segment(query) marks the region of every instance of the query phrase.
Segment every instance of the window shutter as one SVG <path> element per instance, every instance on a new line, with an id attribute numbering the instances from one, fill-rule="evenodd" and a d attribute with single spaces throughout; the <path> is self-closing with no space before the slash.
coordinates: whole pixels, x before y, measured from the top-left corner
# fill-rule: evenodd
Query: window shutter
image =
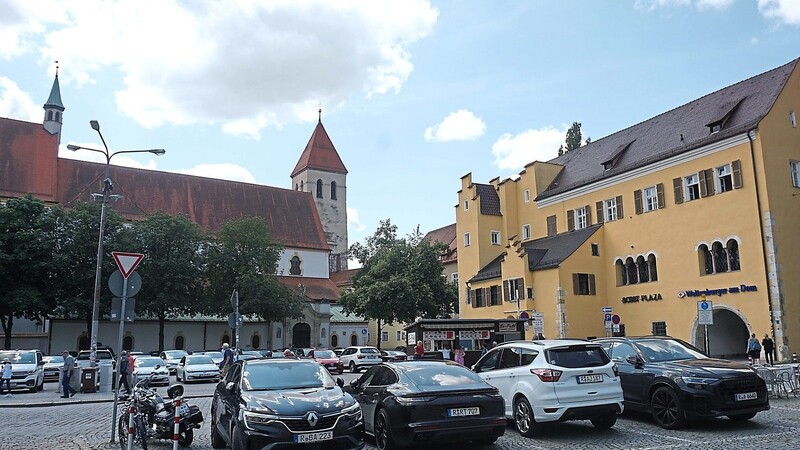
<path id="1" fill-rule="evenodd" d="M 623 197 L 621 196 L 617 196 L 616 199 L 617 215 L 618 219 L 623 219 L 624 217 L 623 204 Z"/>
<path id="2" fill-rule="evenodd" d="M 471 292 L 472 292 L 471 289 L 468 288 L 466 291 L 466 302 L 467 304 L 471 304 L 472 303 L 471 300 L 472 295 Z"/>
<path id="3" fill-rule="evenodd" d="M 643 213 L 642 198 L 642 190 L 635 190 L 634 192 L 634 196 L 635 212 L 637 215 Z"/>
<path id="4" fill-rule="evenodd" d="M 658 209 L 661 209 L 665 207 L 665 202 L 664 187 L 663 183 L 658 183 L 656 186 L 657 193 Z"/>
<path id="5" fill-rule="evenodd" d="M 673 183 L 675 202 L 677 204 L 679 204 L 683 202 L 682 182 L 681 178 L 675 178 L 673 179 Z"/>
<path id="6" fill-rule="evenodd" d="M 521 299 L 525 299 L 524 280 L 525 279 L 520 278 L 519 280 L 518 278 L 517 289 L 517 294 L 518 294 L 517 298 L 521 300 Z"/>
<path id="7" fill-rule="evenodd" d="M 573 273 L 573 294 L 575 295 L 579 295 L 580 293 L 579 278 L 579 274 L 575 273 Z"/>
<path id="8" fill-rule="evenodd" d="M 742 181 L 741 168 L 741 160 L 736 160 L 732 162 L 733 182 L 733 186 L 736 190 L 743 187 Z"/>
<path id="9" fill-rule="evenodd" d="M 603 223 L 604 221 L 603 204 L 602 200 L 595 203 L 597 204 L 596 205 L 597 223 Z"/>
<path id="10" fill-rule="evenodd" d="M 595 285 L 595 276 L 594 274 L 590 274 L 588 275 L 589 293 L 590 295 L 594 295 L 596 294 Z"/>
<path id="11" fill-rule="evenodd" d="M 715 194 L 715 178 L 714 169 L 705 169 L 706 191 L 706 196 L 711 196 Z"/>
<path id="12" fill-rule="evenodd" d="M 567 213 L 567 227 L 568 231 L 574 231 L 575 227 L 574 226 L 574 210 L 568 210 Z"/>
<path id="13" fill-rule="evenodd" d="M 707 196 L 707 187 L 706 174 L 706 170 L 702 170 L 698 172 L 700 197 L 702 198 Z"/>
<path id="14" fill-rule="evenodd" d="M 547 216 L 547 232 L 548 236 L 553 236 L 557 234 L 557 219 L 555 215 L 551 216 Z"/>
<path id="15" fill-rule="evenodd" d="M 587 221 L 587 227 L 592 225 L 592 213 L 590 205 L 587 205 L 583 208 L 585 208 L 586 217 Z"/>
<path id="16" fill-rule="evenodd" d="M 509 286 L 509 281 L 504 279 L 503 284 L 503 300 L 506 301 L 510 301 L 511 298 Z"/>

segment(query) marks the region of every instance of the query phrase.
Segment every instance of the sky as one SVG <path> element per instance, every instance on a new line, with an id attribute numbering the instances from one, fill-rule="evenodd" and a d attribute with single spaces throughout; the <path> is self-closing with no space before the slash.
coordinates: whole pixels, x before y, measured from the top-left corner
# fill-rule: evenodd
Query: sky
<path id="1" fill-rule="evenodd" d="M 405 0 L 141 1 L 0 0 L 0 116 L 41 123 L 57 64 L 64 111 L 60 157 L 100 161 L 92 151 L 67 151 L 67 144 L 103 148 L 88 122 L 97 119 L 110 150 L 166 148 L 166 155 L 117 155 L 112 164 L 291 188 L 289 176 L 320 118 L 347 169 L 348 234 L 351 244 L 373 234 L 381 220 L 390 219 L 402 237 L 418 227 L 424 233 L 453 223 L 461 177 L 472 172 L 474 182 L 485 183 L 496 177 L 515 178 L 526 163 L 554 159 L 571 123 L 580 122 L 583 137 L 594 141 L 717 90 L 800 57 L 800 0 L 517 0 L 469 1 Z"/>

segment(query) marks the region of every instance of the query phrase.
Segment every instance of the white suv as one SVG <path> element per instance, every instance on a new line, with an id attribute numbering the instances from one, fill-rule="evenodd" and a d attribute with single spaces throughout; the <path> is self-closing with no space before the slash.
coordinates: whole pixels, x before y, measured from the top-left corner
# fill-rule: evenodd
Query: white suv
<path id="1" fill-rule="evenodd" d="M 498 388 L 505 401 L 506 418 L 513 419 L 521 435 L 532 438 L 541 428 L 541 423 L 548 422 L 589 419 L 595 427 L 603 429 L 612 427 L 624 409 L 623 394 L 617 368 L 599 344 L 581 340 L 539 340 L 535 341 L 516 341 L 504 343 L 490 350 L 472 368 L 485 381 Z"/>
<path id="2" fill-rule="evenodd" d="M 10 385 L 11 389 L 27 389 L 31 392 L 42 391 L 44 383 L 44 363 L 42 351 L 36 350 L 0 350 L 0 368 L 4 359 L 9 359 L 12 365 L 12 377 L 10 381 Z"/>
<path id="3" fill-rule="evenodd" d="M 370 366 L 381 363 L 382 361 L 381 354 L 375 347 L 361 346 L 352 346 L 346 348 L 342 353 L 339 359 L 343 366 L 348 368 L 352 374 L 359 371 L 361 367 Z"/>

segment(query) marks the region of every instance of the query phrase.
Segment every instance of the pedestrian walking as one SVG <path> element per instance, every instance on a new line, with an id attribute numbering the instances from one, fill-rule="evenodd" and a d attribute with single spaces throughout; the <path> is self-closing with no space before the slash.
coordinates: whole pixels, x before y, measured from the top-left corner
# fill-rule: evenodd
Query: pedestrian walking
<path id="1" fill-rule="evenodd" d="M 126 394 L 130 394 L 131 390 L 129 382 L 129 376 L 131 372 L 131 366 L 129 357 L 127 351 L 122 351 L 120 361 L 120 368 L 119 372 L 120 376 L 118 386 L 119 389 L 124 384 L 126 390 Z"/>
<path id="2" fill-rule="evenodd" d="M 464 365 L 464 361 L 465 353 L 463 349 L 459 346 L 456 346 L 455 350 L 454 351 L 454 357 L 455 361 L 459 364 Z"/>
<path id="3" fill-rule="evenodd" d="M 12 397 L 11 383 L 11 379 L 13 374 L 12 366 L 11 362 L 9 358 L 4 358 L 3 362 L 2 371 L 0 375 L 0 396 L 3 392 L 3 385 L 5 385 L 8 391 L 6 394 L 6 397 Z"/>
<path id="4" fill-rule="evenodd" d="M 221 377 L 224 378 L 227 374 L 228 371 L 232 365 L 234 361 L 234 355 L 233 350 L 230 349 L 228 343 L 223 343 L 222 347 L 223 359 L 220 363 L 220 367 L 222 370 Z"/>
<path id="5" fill-rule="evenodd" d="M 444 343 L 442 347 L 441 346 L 440 351 L 444 360 L 450 360 L 451 358 L 451 350 L 448 343 Z"/>
<path id="6" fill-rule="evenodd" d="M 752 364 L 760 364 L 761 345 L 757 338 L 755 333 L 753 333 L 747 343 L 747 353 L 750 359 Z"/>
<path id="7" fill-rule="evenodd" d="M 64 363 L 62 367 L 62 398 L 68 398 L 74 396 L 76 393 L 75 389 L 72 387 L 70 382 L 73 371 L 75 367 L 75 362 L 74 357 L 67 351 L 65 350 L 61 353 L 64 358 Z"/>
<path id="8" fill-rule="evenodd" d="M 763 339 L 761 342 L 763 349 L 766 363 L 772 365 L 774 364 L 774 349 L 775 351 L 774 341 L 770 338 L 768 334 L 765 334 Z"/>
<path id="9" fill-rule="evenodd" d="M 417 341 L 417 343 L 414 350 L 414 358 L 415 360 L 419 360 L 423 358 L 424 352 L 424 348 L 422 342 L 423 341 Z"/>

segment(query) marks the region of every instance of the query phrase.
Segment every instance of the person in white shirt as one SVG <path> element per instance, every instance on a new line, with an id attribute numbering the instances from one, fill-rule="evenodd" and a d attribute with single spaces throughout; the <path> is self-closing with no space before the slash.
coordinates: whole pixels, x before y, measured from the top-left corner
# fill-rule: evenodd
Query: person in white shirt
<path id="1" fill-rule="evenodd" d="M 451 352 L 451 351 L 448 344 L 446 342 L 440 349 L 440 351 L 444 360 L 450 360 Z"/>
<path id="2" fill-rule="evenodd" d="M 3 360 L 2 374 L 0 376 L 0 395 L 2 395 L 3 389 L 3 385 L 5 384 L 7 388 L 8 392 L 5 397 L 11 397 L 11 380 L 13 372 L 12 369 L 12 365 L 8 357 Z"/>

